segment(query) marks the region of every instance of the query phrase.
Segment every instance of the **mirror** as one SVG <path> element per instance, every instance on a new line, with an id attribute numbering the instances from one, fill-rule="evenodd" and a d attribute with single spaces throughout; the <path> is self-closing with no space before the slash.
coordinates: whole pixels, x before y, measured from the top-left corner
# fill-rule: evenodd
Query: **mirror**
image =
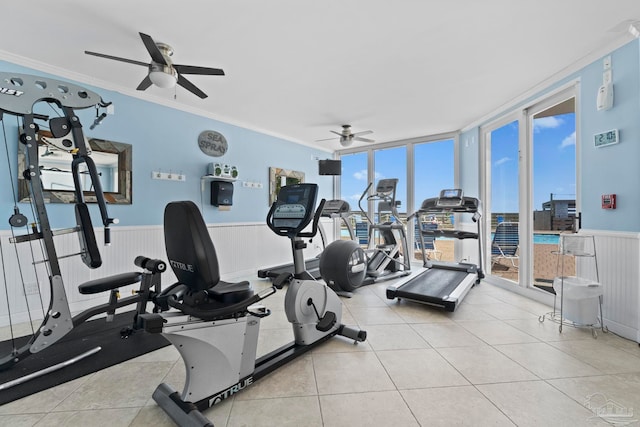
<path id="1" fill-rule="evenodd" d="M 106 202 L 112 204 L 132 204 L 132 145 L 94 138 L 88 140 L 88 145 L 91 150 L 91 157 L 95 163 L 100 177 L 104 195 Z M 39 143 L 39 163 L 44 192 L 45 201 L 49 203 L 75 203 L 73 177 L 71 170 L 72 155 L 43 143 Z M 21 174 L 27 167 L 25 148 L 23 144 L 19 144 L 18 157 L 18 189 L 20 202 L 30 202 L 29 183 Z M 95 202 L 96 198 L 91 180 L 87 172 L 83 181 L 85 198 L 85 202 Z"/>
<path id="2" fill-rule="evenodd" d="M 289 170 L 280 168 L 270 167 L 269 170 L 270 178 L 269 183 L 269 207 L 276 201 L 278 192 L 282 186 L 290 185 L 304 182 L 304 172 Z"/>

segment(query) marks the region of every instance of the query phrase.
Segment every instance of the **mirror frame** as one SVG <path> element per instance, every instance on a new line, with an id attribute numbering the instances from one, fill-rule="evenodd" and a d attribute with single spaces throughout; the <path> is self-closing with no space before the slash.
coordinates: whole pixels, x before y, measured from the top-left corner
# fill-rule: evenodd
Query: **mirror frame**
<path id="1" fill-rule="evenodd" d="M 94 151 L 116 154 L 118 155 L 118 192 L 104 192 L 105 201 L 110 204 L 132 204 L 132 145 L 118 142 L 93 138 L 89 138 L 88 142 L 90 149 Z M 22 175 L 22 171 L 27 169 L 25 149 L 23 144 L 19 144 L 18 153 L 18 194 L 20 202 L 30 202 L 29 182 Z M 68 190 L 43 190 L 44 199 L 48 203 L 76 203 L 74 191 Z M 89 191 L 84 191 L 85 202 L 94 203 L 96 202 L 95 192 Z"/>
<path id="2" fill-rule="evenodd" d="M 269 207 L 277 200 L 277 195 L 280 189 L 280 182 L 281 182 L 278 178 L 284 177 L 289 178 L 296 179 L 298 183 L 304 183 L 305 173 L 303 172 L 273 167 L 269 167 Z"/>

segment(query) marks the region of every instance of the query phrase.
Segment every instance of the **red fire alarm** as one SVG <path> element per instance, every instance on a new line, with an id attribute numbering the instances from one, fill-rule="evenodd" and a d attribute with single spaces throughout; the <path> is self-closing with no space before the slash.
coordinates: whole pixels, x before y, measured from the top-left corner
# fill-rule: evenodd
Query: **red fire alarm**
<path id="1" fill-rule="evenodd" d="M 606 194 L 601 196 L 602 198 L 602 209 L 616 209 L 616 194 Z"/>

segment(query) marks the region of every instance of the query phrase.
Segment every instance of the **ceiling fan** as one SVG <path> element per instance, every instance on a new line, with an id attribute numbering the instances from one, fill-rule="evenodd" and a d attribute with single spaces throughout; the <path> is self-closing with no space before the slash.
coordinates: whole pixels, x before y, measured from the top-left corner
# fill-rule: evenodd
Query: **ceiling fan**
<path id="1" fill-rule="evenodd" d="M 374 132 L 371 130 L 363 131 L 352 133 L 350 125 L 342 125 L 343 131 L 339 132 L 331 130 L 330 132 L 335 134 L 339 136 L 339 141 L 342 146 L 347 147 L 351 145 L 354 140 L 359 141 L 371 143 L 375 142 L 374 140 L 361 137 L 364 135 L 368 135 Z M 318 142 L 322 141 L 331 140 L 337 138 L 330 138 L 326 139 L 317 140 Z"/>
<path id="2" fill-rule="evenodd" d="M 86 54 L 119 61 L 148 67 L 148 74 L 137 87 L 137 90 L 144 90 L 153 84 L 162 88 L 169 88 L 174 87 L 176 83 L 196 95 L 203 99 L 207 97 L 205 93 L 184 77 L 183 74 L 206 75 L 225 75 L 222 69 L 194 66 L 173 64 L 171 60 L 173 53 L 173 49 L 169 45 L 155 41 L 148 35 L 140 32 L 139 34 L 151 58 L 151 62 L 149 63 L 88 51 L 85 51 Z"/>

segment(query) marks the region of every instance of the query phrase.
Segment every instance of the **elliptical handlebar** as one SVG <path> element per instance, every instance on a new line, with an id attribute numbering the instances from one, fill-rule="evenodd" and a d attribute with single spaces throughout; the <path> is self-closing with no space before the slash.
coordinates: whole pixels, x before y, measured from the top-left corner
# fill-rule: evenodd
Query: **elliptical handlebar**
<path id="1" fill-rule="evenodd" d="M 373 225 L 373 221 L 371 219 L 368 215 L 366 211 L 362 208 L 361 203 L 362 201 L 368 193 L 374 182 L 370 182 L 367 187 L 362 194 L 358 202 L 358 205 L 360 210 L 363 214 L 367 220 L 370 225 Z M 367 201 L 369 201 L 370 197 L 367 197 Z"/>

